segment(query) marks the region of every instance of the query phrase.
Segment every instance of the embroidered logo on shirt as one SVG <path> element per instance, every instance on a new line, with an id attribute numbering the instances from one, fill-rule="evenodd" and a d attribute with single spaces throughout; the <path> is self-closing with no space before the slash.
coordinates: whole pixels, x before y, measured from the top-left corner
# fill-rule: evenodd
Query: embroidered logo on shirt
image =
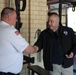
<path id="1" fill-rule="evenodd" d="M 68 35 L 68 32 L 66 31 L 62 32 L 66 35 Z"/>
<path id="2" fill-rule="evenodd" d="M 15 31 L 15 33 L 18 37 L 19 33 L 20 35 L 19 31 Z"/>

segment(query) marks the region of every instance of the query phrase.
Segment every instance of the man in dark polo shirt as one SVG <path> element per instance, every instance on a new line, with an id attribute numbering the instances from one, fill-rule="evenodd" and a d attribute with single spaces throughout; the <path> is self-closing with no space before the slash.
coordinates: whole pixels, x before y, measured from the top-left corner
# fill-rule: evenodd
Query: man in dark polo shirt
<path id="1" fill-rule="evenodd" d="M 43 49 L 43 56 L 44 66 L 46 70 L 50 71 L 50 75 L 73 75 L 73 58 L 76 53 L 76 34 L 74 32 L 71 28 L 67 27 L 61 25 L 59 19 L 59 15 L 57 13 L 54 12 L 50 13 L 48 20 L 48 26 L 49 24 L 48 28 L 42 31 L 39 37 L 35 43 L 34 46 L 39 49 L 37 50 L 39 51 Z"/>

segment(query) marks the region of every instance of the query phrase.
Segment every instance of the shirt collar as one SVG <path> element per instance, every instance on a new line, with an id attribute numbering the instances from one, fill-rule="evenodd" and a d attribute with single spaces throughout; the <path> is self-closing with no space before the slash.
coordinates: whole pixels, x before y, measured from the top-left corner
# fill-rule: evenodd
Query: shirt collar
<path id="1" fill-rule="evenodd" d="M 4 21 L 0 21 L 0 25 L 5 26 L 13 27 L 14 26 L 10 25 Z"/>

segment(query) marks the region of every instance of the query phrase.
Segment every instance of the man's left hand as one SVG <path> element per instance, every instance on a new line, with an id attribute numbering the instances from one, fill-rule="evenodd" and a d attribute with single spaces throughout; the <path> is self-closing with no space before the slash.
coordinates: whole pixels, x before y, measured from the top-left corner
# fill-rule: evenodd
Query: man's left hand
<path id="1" fill-rule="evenodd" d="M 68 58 L 73 58 L 73 54 L 74 55 L 72 51 L 68 56 L 68 54 L 64 55 Z"/>

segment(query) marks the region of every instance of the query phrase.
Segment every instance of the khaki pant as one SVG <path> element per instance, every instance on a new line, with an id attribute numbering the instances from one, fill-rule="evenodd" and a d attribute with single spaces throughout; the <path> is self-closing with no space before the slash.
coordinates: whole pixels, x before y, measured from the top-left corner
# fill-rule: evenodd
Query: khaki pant
<path id="1" fill-rule="evenodd" d="M 53 71 L 50 71 L 50 75 L 73 75 L 73 66 L 72 66 L 68 68 L 63 68 L 62 65 L 53 64 Z"/>

